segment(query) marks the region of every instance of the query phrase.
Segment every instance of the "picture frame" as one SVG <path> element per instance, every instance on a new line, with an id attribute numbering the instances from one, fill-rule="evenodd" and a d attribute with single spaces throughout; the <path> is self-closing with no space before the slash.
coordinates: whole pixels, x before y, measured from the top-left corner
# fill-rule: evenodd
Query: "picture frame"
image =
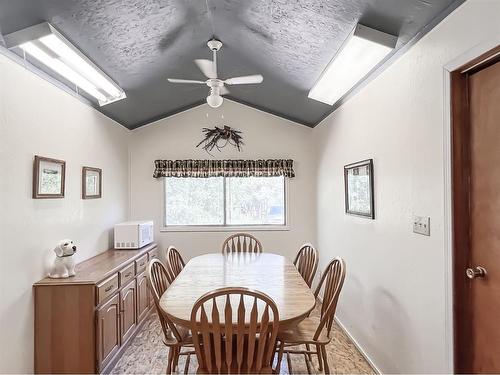
<path id="1" fill-rule="evenodd" d="M 82 199 L 97 199 L 102 197 L 102 169 L 93 167 L 88 167 L 84 166 L 82 169 Z"/>
<path id="2" fill-rule="evenodd" d="M 369 159 L 354 163 L 344 166 L 345 203 L 345 213 L 350 215 L 372 219 L 375 219 L 374 194 L 374 176 L 373 159 Z"/>
<path id="3" fill-rule="evenodd" d="M 66 161 L 35 155 L 34 159 L 32 197 L 34 199 L 51 199 L 64 198 L 65 194 L 65 177 Z"/>

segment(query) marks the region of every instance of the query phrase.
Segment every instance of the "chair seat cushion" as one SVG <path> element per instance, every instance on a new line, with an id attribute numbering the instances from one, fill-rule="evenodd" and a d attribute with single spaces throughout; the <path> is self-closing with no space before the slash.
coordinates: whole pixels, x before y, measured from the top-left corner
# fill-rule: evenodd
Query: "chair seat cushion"
<path id="1" fill-rule="evenodd" d="M 317 340 L 313 339 L 316 331 L 320 323 L 320 319 L 316 317 L 307 317 L 296 326 L 286 330 L 278 333 L 278 340 L 283 341 L 287 344 L 315 343 L 326 344 L 330 342 L 330 338 L 326 334 L 325 329 L 323 329 L 319 336 Z"/>

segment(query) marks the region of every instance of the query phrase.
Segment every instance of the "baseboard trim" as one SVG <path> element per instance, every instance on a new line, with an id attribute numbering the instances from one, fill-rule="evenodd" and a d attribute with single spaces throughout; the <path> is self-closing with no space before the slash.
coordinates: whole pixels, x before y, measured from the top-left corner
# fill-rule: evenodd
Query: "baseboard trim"
<path id="1" fill-rule="evenodd" d="M 340 328 L 346 335 L 351 341 L 367 362 L 376 374 L 383 374 L 380 370 L 375 364 L 374 362 L 368 355 L 362 347 L 353 336 L 345 326 L 339 319 L 337 316 L 334 316 L 334 319 L 337 324 Z M 322 295 L 318 295 L 317 299 L 322 305 L 323 301 Z"/>
<path id="2" fill-rule="evenodd" d="M 342 322 L 339 320 L 337 316 L 335 316 L 334 319 L 337 324 L 341 329 L 348 337 L 361 354 L 372 368 L 376 374 L 382 374 L 382 373 L 371 358 L 368 355 L 362 347 L 352 335 Z"/>

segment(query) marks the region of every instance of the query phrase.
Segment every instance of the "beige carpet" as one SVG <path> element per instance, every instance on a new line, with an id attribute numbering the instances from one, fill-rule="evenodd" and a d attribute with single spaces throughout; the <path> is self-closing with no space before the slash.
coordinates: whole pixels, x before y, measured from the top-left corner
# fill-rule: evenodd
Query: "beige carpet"
<path id="1" fill-rule="evenodd" d="M 165 374 L 168 350 L 162 342 L 162 330 L 156 314 L 152 314 L 145 323 L 142 329 L 133 340 L 113 369 L 112 374 Z M 374 374 L 373 370 L 349 339 L 339 327 L 335 325 L 332 334 L 332 340 L 327 349 L 331 374 Z M 300 355 L 291 355 L 292 373 L 297 374 L 307 373 L 304 357 Z M 195 356 L 191 356 L 189 373 L 196 373 L 197 363 Z M 289 374 L 286 357 L 283 357 L 281 369 L 281 374 Z M 185 356 L 181 356 L 179 363 L 179 372 L 184 373 Z M 316 355 L 313 359 L 315 368 L 310 370 L 316 373 L 318 364 Z"/>

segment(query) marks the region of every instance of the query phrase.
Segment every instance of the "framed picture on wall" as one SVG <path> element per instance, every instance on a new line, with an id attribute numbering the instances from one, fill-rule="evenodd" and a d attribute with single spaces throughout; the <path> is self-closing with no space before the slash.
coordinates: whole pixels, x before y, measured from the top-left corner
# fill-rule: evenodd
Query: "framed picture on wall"
<path id="1" fill-rule="evenodd" d="M 33 199 L 41 199 L 64 198 L 65 190 L 65 161 L 40 156 L 36 155 L 34 160 L 33 177 Z"/>
<path id="2" fill-rule="evenodd" d="M 348 214 L 373 219 L 375 218 L 374 203 L 374 187 L 373 164 L 373 160 L 371 159 L 362 161 L 344 166 L 345 199 L 345 212 Z"/>
<path id="3" fill-rule="evenodd" d="M 82 167 L 82 199 L 94 199 L 102 197 L 102 170 L 98 168 L 88 167 Z"/>

